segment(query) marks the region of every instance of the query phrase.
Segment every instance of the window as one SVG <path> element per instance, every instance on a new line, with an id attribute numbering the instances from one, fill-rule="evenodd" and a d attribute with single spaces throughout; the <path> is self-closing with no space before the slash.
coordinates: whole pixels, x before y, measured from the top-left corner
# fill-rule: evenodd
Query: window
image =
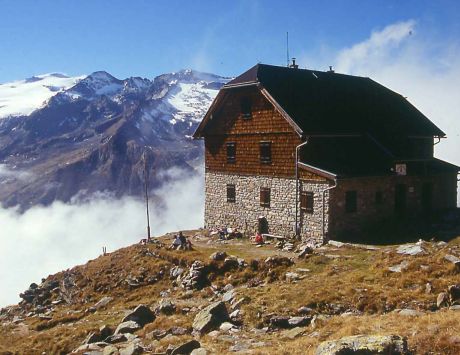
<path id="1" fill-rule="evenodd" d="M 233 184 L 227 184 L 227 202 L 235 202 L 236 200 L 236 192 L 235 185 Z"/>
<path id="2" fill-rule="evenodd" d="M 352 213 L 357 211 L 357 192 L 355 191 L 347 191 L 346 194 L 345 208 L 347 213 Z"/>
<path id="3" fill-rule="evenodd" d="M 260 188 L 260 205 L 263 207 L 270 207 L 270 188 Z"/>
<path id="4" fill-rule="evenodd" d="M 271 142 L 260 142 L 260 162 L 266 164 L 272 163 L 271 162 Z"/>
<path id="5" fill-rule="evenodd" d="M 383 201 L 383 195 L 382 191 L 376 191 L 375 196 L 375 205 L 382 205 Z"/>
<path id="6" fill-rule="evenodd" d="M 300 196 L 301 210 L 307 213 L 312 214 L 313 212 L 314 200 L 314 196 L 313 192 L 308 192 L 302 191 Z"/>
<path id="7" fill-rule="evenodd" d="M 230 163 L 235 163 L 236 161 L 236 143 L 232 142 L 226 144 L 227 162 Z"/>
<path id="8" fill-rule="evenodd" d="M 240 102 L 241 116 L 244 119 L 250 119 L 252 116 L 252 104 L 250 98 L 246 97 L 243 97 Z"/>

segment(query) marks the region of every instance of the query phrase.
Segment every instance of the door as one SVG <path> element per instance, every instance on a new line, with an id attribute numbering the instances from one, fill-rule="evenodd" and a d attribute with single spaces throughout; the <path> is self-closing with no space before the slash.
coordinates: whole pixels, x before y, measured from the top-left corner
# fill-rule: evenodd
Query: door
<path id="1" fill-rule="evenodd" d="M 429 182 L 428 183 L 424 183 L 422 187 L 422 211 L 425 216 L 430 216 L 432 211 L 433 205 L 433 184 Z"/>
<path id="2" fill-rule="evenodd" d="M 406 214 L 407 200 L 407 188 L 405 184 L 397 184 L 395 187 L 395 212 L 396 216 L 400 216 L 401 217 L 405 215 Z"/>

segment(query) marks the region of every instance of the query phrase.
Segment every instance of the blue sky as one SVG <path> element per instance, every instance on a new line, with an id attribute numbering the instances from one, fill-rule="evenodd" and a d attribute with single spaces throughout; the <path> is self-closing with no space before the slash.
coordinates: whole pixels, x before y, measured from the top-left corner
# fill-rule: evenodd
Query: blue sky
<path id="1" fill-rule="evenodd" d="M 460 38 L 460 1 L 454 1 L 294 1 L 186 1 L 52 0 L 0 0 L 0 83 L 48 72 L 62 72 L 72 75 L 86 74 L 98 70 L 106 70 L 121 78 L 135 75 L 149 77 L 183 68 L 191 68 L 231 76 L 239 73 L 258 62 L 284 65 L 286 61 L 286 31 L 290 33 L 290 54 L 298 57 L 302 66 L 334 64 L 334 53 L 365 40 L 374 31 L 378 31 L 394 23 L 411 20 L 416 20 L 418 34 L 434 43 L 447 40 L 456 41 Z M 317 54 L 323 55 L 324 63 L 307 62 L 306 58 L 315 58 Z"/>

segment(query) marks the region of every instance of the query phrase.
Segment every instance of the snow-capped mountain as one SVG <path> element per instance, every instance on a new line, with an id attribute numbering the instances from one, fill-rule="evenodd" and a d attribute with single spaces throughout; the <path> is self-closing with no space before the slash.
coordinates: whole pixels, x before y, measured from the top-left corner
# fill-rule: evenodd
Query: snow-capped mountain
<path id="1" fill-rule="evenodd" d="M 200 142 L 192 141 L 190 137 L 220 88 L 228 79 L 216 75 L 187 70 L 161 75 L 152 80 L 136 77 L 120 80 L 102 70 L 83 77 L 70 78 L 60 74 L 49 74 L 0 86 L 0 102 L 4 103 L 0 123 L 0 201 L 4 206 L 21 205 L 23 209 L 38 203 L 48 204 L 56 200 L 68 201 L 75 197 L 93 193 L 97 191 L 108 191 L 116 195 L 131 194 L 136 195 L 142 193 L 143 169 L 142 155 L 146 152 L 150 170 L 150 182 L 152 187 L 162 184 L 157 174 L 165 169 L 176 166 L 193 171 L 193 165 L 202 158 L 202 147 Z"/>
<path id="2" fill-rule="evenodd" d="M 0 84 L 0 119 L 10 116 L 28 115 L 35 110 L 41 107 L 46 101 L 59 92 L 67 89 L 73 86 L 84 77 L 69 77 L 65 75 L 56 73 L 42 75 L 34 76 L 30 78 L 23 80 Z"/>

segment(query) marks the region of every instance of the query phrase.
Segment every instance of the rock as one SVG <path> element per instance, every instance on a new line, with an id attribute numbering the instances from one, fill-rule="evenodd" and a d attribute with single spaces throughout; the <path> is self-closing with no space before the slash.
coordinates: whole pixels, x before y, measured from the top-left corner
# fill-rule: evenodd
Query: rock
<path id="1" fill-rule="evenodd" d="M 422 255 L 426 254 L 425 250 L 423 249 L 422 245 L 412 244 L 404 244 L 406 245 L 402 245 L 397 248 L 397 253 L 399 254 L 415 256 L 418 255 Z"/>
<path id="2" fill-rule="evenodd" d="M 99 309 L 104 307 L 114 299 L 111 297 L 104 297 L 87 310 L 90 312 L 94 312 Z"/>
<path id="3" fill-rule="evenodd" d="M 215 329 L 220 326 L 223 322 L 229 319 L 228 313 L 224 302 L 219 301 L 211 304 L 199 312 L 195 317 L 193 324 L 193 329 L 199 333 L 202 334 Z"/>
<path id="4" fill-rule="evenodd" d="M 128 320 L 130 321 L 121 322 L 123 323 L 119 324 L 114 333 L 114 335 L 122 334 L 127 333 L 132 333 L 136 331 L 137 330 L 142 328 L 138 323 L 132 320 Z"/>
<path id="5" fill-rule="evenodd" d="M 104 341 L 110 344 L 114 344 L 127 341 L 128 340 L 125 334 L 116 334 L 108 336 Z"/>
<path id="6" fill-rule="evenodd" d="M 170 300 L 165 299 L 161 299 L 159 303 L 159 305 L 156 311 L 159 313 L 163 313 L 164 314 L 169 315 L 173 314 L 176 310 L 176 307 L 174 303 Z"/>
<path id="7" fill-rule="evenodd" d="M 224 261 L 223 266 L 223 267 L 227 269 L 231 269 L 238 268 L 239 266 L 238 258 L 234 256 L 227 256 Z"/>
<path id="8" fill-rule="evenodd" d="M 106 325 L 104 325 L 99 328 L 99 332 L 102 339 L 106 339 L 109 336 L 113 334 L 113 329 L 110 327 Z"/>
<path id="9" fill-rule="evenodd" d="M 460 311 L 460 305 L 454 305 L 450 307 L 449 306 L 449 310 Z"/>
<path id="10" fill-rule="evenodd" d="M 71 352 L 74 353 L 79 353 L 90 354 L 88 353 L 93 352 L 102 353 L 103 348 L 100 343 L 93 343 L 89 344 L 85 344 L 80 346 Z"/>
<path id="11" fill-rule="evenodd" d="M 293 317 L 289 318 L 288 323 L 290 327 L 300 327 L 309 325 L 312 319 L 313 318 L 308 316 L 305 316 L 301 317 Z"/>
<path id="12" fill-rule="evenodd" d="M 235 310 L 240 308 L 242 304 L 244 304 L 249 302 L 249 298 L 246 297 L 242 297 L 237 301 L 232 304 L 231 307 L 232 310 Z"/>
<path id="13" fill-rule="evenodd" d="M 191 340 L 175 348 L 171 351 L 170 355 L 187 355 L 191 353 L 192 351 L 201 347 L 200 343 L 196 340 Z"/>
<path id="14" fill-rule="evenodd" d="M 302 315 L 306 315 L 311 314 L 313 313 L 313 309 L 308 307 L 302 306 L 304 307 L 300 307 L 297 311 L 298 314 Z"/>
<path id="15" fill-rule="evenodd" d="M 427 282 L 425 286 L 425 293 L 430 294 L 433 292 L 433 287 L 431 283 L 429 282 Z"/>
<path id="16" fill-rule="evenodd" d="M 302 245 L 299 249 L 299 251 L 297 255 L 300 258 L 304 258 L 308 255 L 312 254 L 314 249 L 307 245 Z"/>
<path id="17" fill-rule="evenodd" d="M 292 259 L 282 256 L 275 255 L 275 256 L 268 257 L 265 261 L 266 264 L 271 267 L 282 266 L 290 266 L 294 263 Z"/>
<path id="18" fill-rule="evenodd" d="M 192 355 L 207 355 L 208 353 L 206 349 L 201 347 L 196 349 L 195 349 L 189 354 Z"/>
<path id="19" fill-rule="evenodd" d="M 301 278 L 299 274 L 292 272 L 287 272 L 285 275 L 287 281 L 291 282 L 294 281 L 300 280 Z"/>
<path id="20" fill-rule="evenodd" d="M 356 336 L 352 336 L 341 338 L 340 340 L 326 341 L 320 344 L 317 349 L 315 354 L 318 355 L 367 354 L 390 354 L 394 355 L 407 354 L 408 352 L 407 343 L 406 339 L 396 335 L 383 336 L 377 335 L 358 335 Z"/>
<path id="21" fill-rule="evenodd" d="M 176 267 L 171 268 L 170 273 L 170 279 L 175 279 L 183 274 L 185 270 L 182 268 L 178 266 L 174 266 Z"/>
<path id="22" fill-rule="evenodd" d="M 98 342 L 106 338 L 101 337 L 101 335 L 94 332 L 90 332 L 83 342 L 82 344 L 90 344 Z"/>
<path id="23" fill-rule="evenodd" d="M 147 324 L 153 322 L 156 318 L 154 314 L 150 309 L 150 308 L 144 305 L 139 305 L 131 312 L 126 316 L 123 318 L 122 322 L 133 321 L 137 323 L 141 328 Z"/>
<path id="24" fill-rule="evenodd" d="M 232 290 L 227 291 L 222 297 L 222 301 L 225 302 L 231 302 L 235 297 L 235 290 L 232 289 Z"/>
<path id="25" fill-rule="evenodd" d="M 447 293 L 448 292 L 442 292 L 438 294 L 436 303 L 438 308 L 440 308 L 445 305 L 447 305 L 447 304 L 449 297 Z"/>
<path id="26" fill-rule="evenodd" d="M 448 288 L 448 293 L 450 302 L 453 303 L 460 299 L 460 285 L 450 285 Z"/>
<path id="27" fill-rule="evenodd" d="M 276 328 L 290 328 L 289 319 L 291 317 L 285 316 L 274 316 L 269 319 L 270 326 Z"/>
<path id="28" fill-rule="evenodd" d="M 218 251 L 214 253 L 210 256 L 210 259 L 216 261 L 220 261 L 224 260 L 227 256 L 227 253 L 224 251 Z"/>
<path id="29" fill-rule="evenodd" d="M 188 330 L 186 328 L 180 327 L 173 327 L 170 329 L 170 333 L 173 335 L 179 336 L 180 335 L 184 335 L 188 333 Z"/>
<path id="30" fill-rule="evenodd" d="M 307 330 L 306 328 L 299 327 L 291 329 L 287 330 L 286 330 L 282 333 L 282 337 L 288 339 L 292 340 L 304 334 Z"/>
<path id="31" fill-rule="evenodd" d="M 399 310 L 398 314 L 404 316 L 417 316 L 424 315 L 424 313 L 416 310 L 410 309 L 402 309 L 400 310 Z"/>
<path id="32" fill-rule="evenodd" d="M 236 327 L 231 323 L 229 322 L 224 322 L 220 325 L 219 330 L 220 330 L 224 332 L 226 332 Z"/>
<path id="33" fill-rule="evenodd" d="M 229 283 L 228 285 L 227 283 L 223 289 L 224 292 L 226 292 L 230 291 L 234 289 L 234 286 L 233 285 Z"/>
<path id="34" fill-rule="evenodd" d="M 238 310 L 236 310 L 229 314 L 230 319 L 238 319 L 241 313 L 241 311 L 237 309 Z"/>
<path id="35" fill-rule="evenodd" d="M 110 346 L 105 347 L 103 351 L 103 355 L 118 355 L 119 353 L 118 348 L 112 345 L 108 345 Z"/>
<path id="36" fill-rule="evenodd" d="M 399 264 L 392 266 L 388 268 L 390 271 L 400 273 L 405 270 L 407 269 L 410 264 L 406 259 Z"/>
<path id="37" fill-rule="evenodd" d="M 197 260 L 192 263 L 188 274 L 182 278 L 181 285 L 184 288 L 188 290 L 199 289 L 203 287 L 207 282 L 206 273 L 204 272 L 205 266 L 201 261 Z"/>
<path id="38" fill-rule="evenodd" d="M 125 348 L 120 350 L 119 353 L 121 355 L 135 355 L 142 354 L 144 350 L 138 343 L 131 343 Z"/>
<path id="39" fill-rule="evenodd" d="M 460 268 L 460 258 L 457 257 L 453 255 L 448 254 L 444 256 L 444 259 L 449 261 L 455 265 L 455 267 Z"/>

